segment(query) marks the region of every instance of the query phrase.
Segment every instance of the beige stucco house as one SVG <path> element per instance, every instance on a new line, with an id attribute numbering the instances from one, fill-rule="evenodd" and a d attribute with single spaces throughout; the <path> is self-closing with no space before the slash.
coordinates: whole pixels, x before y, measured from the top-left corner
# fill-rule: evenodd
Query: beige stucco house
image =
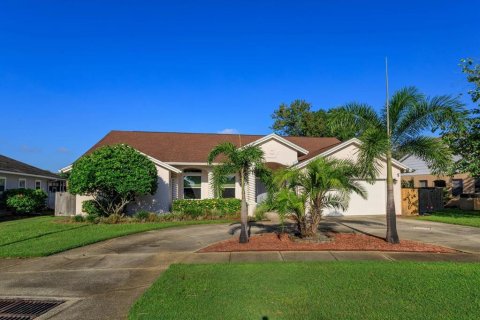
<path id="1" fill-rule="evenodd" d="M 212 148 L 222 142 L 231 142 L 238 146 L 257 145 L 264 151 L 264 158 L 267 166 L 273 169 L 281 167 L 292 167 L 303 168 L 311 161 L 319 157 L 331 157 L 341 159 L 356 159 L 358 148 L 361 143 L 357 138 L 342 142 L 335 138 L 313 137 L 283 137 L 275 134 L 263 135 L 211 134 L 126 131 L 111 131 L 86 153 L 102 146 L 123 143 L 131 146 L 146 155 L 155 163 L 158 174 L 158 191 L 152 196 L 142 196 L 133 205 L 129 205 L 128 211 L 133 212 L 139 209 L 143 209 L 158 213 L 167 212 L 171 209 L 172 201 L 176 199 L 204 199 L 213 197 L 213 192 L 211 184 L 212 174 L 212 167 L 207 164 L 207 157 Z M 384 215 L 386 211 L 386 172 L 384 159 L 377 159 L 382 167 L 373 185 L 362 181 L 368 193 L 368 199 L 363 199 L 356 195 L 352 195 L 348 209 L 344 211 L 328 211 L 326 215 Z M 247 199 L 249 214 L 253 215 L 255 207 L 265 197 L 265 189 L 259 179 L 253 174 L 248 178 L 247 189 Z M 400 172 L 407 167 L 395 160 L 393 170 L 395 181 L 395 195 L 397 215 L 401 213 L 401 193 Z M 232 177 L 224 192 L 224 197 L 241 197 L 241 191 L 238 177 Z M 81 215 L 81 203 L 87 197 L 77 197 L 76 213 Z M 70 171 L 71 165 L 60 171 Z"/>

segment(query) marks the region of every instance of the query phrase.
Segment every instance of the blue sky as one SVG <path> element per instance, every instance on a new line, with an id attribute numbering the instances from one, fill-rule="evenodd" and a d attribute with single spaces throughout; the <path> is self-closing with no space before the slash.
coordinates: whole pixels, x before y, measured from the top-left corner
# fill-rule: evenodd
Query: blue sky
<path id="1" fill-rule="evenodd" d="M 330 108 L 354 100 L 381 106 L 384 98 L 384 56 L 389 57 L 391 91 L 406 85 L 415 85 L 428 95 L 466 93 L 468 86 L 457 65 L 461 57 L 480 58 L 480 39 L 476 22 L 480 4 L 476 1 L 386 1 L 151 1 L 2 1 L 0 5 L 0 115 L 2 130 L 0 137 L 0 153 L 53 171 L 69 164 L 112 129 L 158 131 L 215 132 L 231 129 L 243 133 L 269 133 L 271 124 L 271 113 L 279 104 L 299 98 L 309 101 L 317 108 Z"/>

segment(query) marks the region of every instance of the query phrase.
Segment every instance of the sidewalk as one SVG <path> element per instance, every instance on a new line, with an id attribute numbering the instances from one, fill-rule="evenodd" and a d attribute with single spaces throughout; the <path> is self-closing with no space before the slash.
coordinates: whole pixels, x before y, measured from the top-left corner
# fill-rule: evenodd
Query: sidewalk
<path id="1" fill-rule="evenodd" d="M 287 262 L 310 261 L 405 261 L 428 262 L 480 262 L 480 254 L 456 253 L 451 254 L 442 253 L 444 254 L 413 252 L 393 252 L 371 251 L 256 251 L 254 252 L 231 252 L 209 253 L 194 253 L 185 257 L 180 263 L 192 264 L 203 263 L 239 263 L 262 262 Z"/>

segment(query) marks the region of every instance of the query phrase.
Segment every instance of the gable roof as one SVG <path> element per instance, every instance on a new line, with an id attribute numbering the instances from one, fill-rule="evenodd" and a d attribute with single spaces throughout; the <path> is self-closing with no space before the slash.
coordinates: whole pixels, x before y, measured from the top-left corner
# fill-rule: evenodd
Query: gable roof
<path id="1" fill-rule="evenodd" d="M 58 179 L 62 178 L 60 176 L 49 171 L 41 169 L 19 161 L 5 156 L 0 154 L 0 172 L 21 175 L 21 174 L 29 176 L 33 176 L 45 178 Z"/>
<path id="2" fill-rule="evenodd" d="M 239 147 L 256 142 L 257 140 L 264 139 L 266 135 L 223 134 L 199 133 L 152 132 L 137 131 L 111 131 L 102 139 L 86 152 L 87 154 L 100 147 L 107 145 L 120 144 L 120 143 L 127 144 L 141 152 L 160 161 L 168 163 L 178 163 L 182 162 L 199 163 L 205 163 L 210 152 L 217 144 L 224 142 L 230 142 Z M 319 150 L 324 150 L 340 143 L 339 139 L 326 137 L 280 137 L 275 135 L 279 141 L 285 140 L 296 150 L 303 154 L 308 150 L 308 155 Z"/>
<path id="3" fill-rule="evenodd" d="M 308 159 L 302 159 L 302 161 L 296 165 L 297 168 L 301 168 L 307 165 L 308 163 L 321 156 L 325 157 L 330 155 L 348 146 L 353 144 L 359 146 L 363 143 L 357 138 L 352 138 L 346 141 L 341 142 L 328 148 L 315 152 L 315 155 L 309 155 Z M 403 170 L 410 169 L 401 162 L 397 160 L 392 158 L 392 164 L 397 167 Z M 382 160 L 385 160 L 385 157 L 381 157 Z"/>

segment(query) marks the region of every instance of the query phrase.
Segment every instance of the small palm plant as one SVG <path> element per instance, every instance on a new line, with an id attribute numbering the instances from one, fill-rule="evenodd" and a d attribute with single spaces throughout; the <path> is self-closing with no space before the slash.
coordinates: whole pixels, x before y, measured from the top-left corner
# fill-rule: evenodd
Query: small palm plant
<path id="1" fill-rule="evenodd" d="M 217 177 L 214 177 L 214 181 L 221 183 L 222 177 L 231 174 L 239 175 L 241 187 L 241 225 L 239 243 L 248 243 L 248 217 L 246 195 L 246 186 L 249 176 L 255 173 L 255 170 L 263 167 L 263 160 L 264 152 L 257 146 L 246 146 L 238 148 L 232 143 L 228 142 L 224 142 L 214 147 L 211 151 L 208 157 L 208 162 L 210 166 L 218 156 L 223 156 L 221 163 L 214 167 L 213 172 Z M 214 186 L 214 189 L 221 190 L 219 186 Z"/>
<path id="2" fill-rule="evenodd" d="M 358 170 L 353 162 L 346 160 L 320 158 L 311 162 L 303 169 L 286 169 L 276 173 L 274 180 L 279 190 L 275 198 L 276 202 L 277 210 L 290 212 L 290 217 L 295 220 L 299 232 L 302 237 L 312 237 L 316 235 L 321 220 L 325 209 L 336 209 L 347 210 L 351 192 L 361 195 L 359 196 L 366 198 L 366 191 L 356 178 Z"/>

